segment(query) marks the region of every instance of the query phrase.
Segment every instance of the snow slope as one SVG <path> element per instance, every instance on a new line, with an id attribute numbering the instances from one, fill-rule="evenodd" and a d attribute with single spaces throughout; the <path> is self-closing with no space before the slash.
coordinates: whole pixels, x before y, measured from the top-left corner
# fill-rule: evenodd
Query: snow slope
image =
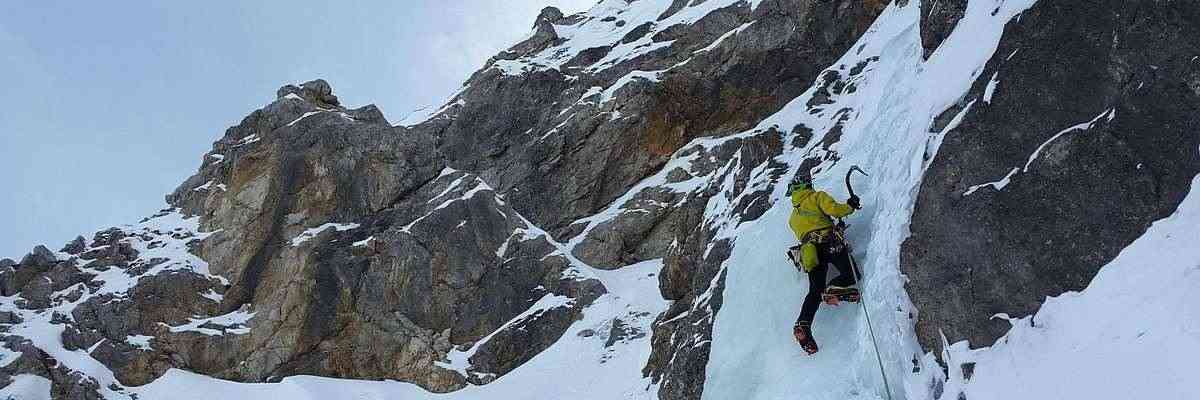
<path id="1" fill-rule="evenodd" d="M 13 382 L 0 390 L 0 398 L 17 400 L 28 399 L 50 399 L 49 395 L 51 388 L 51 384 L 50 380 L 39 376 L 27 374 L 13 376 Z"/>

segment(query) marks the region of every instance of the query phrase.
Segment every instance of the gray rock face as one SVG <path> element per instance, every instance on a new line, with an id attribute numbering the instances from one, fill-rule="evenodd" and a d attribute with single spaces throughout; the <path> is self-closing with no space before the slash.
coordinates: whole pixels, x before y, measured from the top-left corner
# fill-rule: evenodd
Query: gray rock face
<path id="1" fill-rule="evenodd" d="M 1195 5 L 1176 2 L 1135 2 L 1107 1 L 1083 8 L 1042 1 L 1008 26 L 998 50 L 967 98 L 978 99 L 959 126 L 948 133 L 922 184 L 911 226 L 913 236 L 903 245 L 902 266 L 909 279 L 908 292 L 920 312 L 916 332 L 924 345 L 939 355 L 941 331 L 951 343 L 968 338 L 973 346 L 989 345 L 1008 329 L 1008 322 L 988 319 L 998 312 L 1017 317 L 1033 314 L 1045 297 L 1085 288 L 1099 268 L 1145 231 L 1151 222 L 1171 214 L 1189 189 L 1191 178 L 1200 172 L 1196 111 L 1200 109 L 1200 92 L 1194 90 L 1200 67 L 1193 57 L 1200 52 L 1200 29 L 1190 21 L 1198 15 Z M 991 186 L 973 187 L 998 180 L 1011 174 L 1011 182 L 1000 191 Z M 991 75 L 997 82 L 991 101 L 983 100 Z"/>
<path id="2" fill-rule="evenodd" d="M 816 73 L 839 57 L 883 8 L 880 2 L 819 3 L 806 1 L 765 1 L 752 12 L 745 2 L 714 11 L 692 24 L 663 28 L 629 27 L 623 41 L 643 39 L 651 43 L 674 41 L 670 46 L 612 66 L 596 62 L 615 55 L 621 43 L 580 52 L 559 70 L 534 68 L 539 63 L 511 56 L 530 71 L 514 75 L 501 70 L 496 59 L 468 81 L 466 89 L 455 99 L 462 101 L 413 129 L 438 136 L 439 147 L 453 167 L 476 172 L 497 186 L 522 214 L 554 233 L 566 236 L 568 225 L 608 204 L 662 166 L 672 153 L 695 137 L 741 132 L 806 89 Z M 635 76 L 641 71 L 663 71 L 656 82 L 638 78 L 614 87 L 622 77 Z M 614 97 L 607 102 L 590 88 L 611 88 Z M 714 44 L 718 38 L 741 27 L 740 33 Z M 523 45 L 505 54 L 529 54 Z M 539 22 L 554 16 L 544 13 Z M 853 24 L 833 23 L 849 19 Z M 617 28 L 619 15 L 611 23 Z"/>
<path id="3" fill-rule="evenodd" d="M 479 340 L 531 306 L 537 295 L 581 292 L 570 307 L 557 310 L 540 323 L 537 337 L 495 335 L 489 345 L 522 349 L 495 355 L 471 374 L 500 376 L 549 345 L 602 289 L 577 289 L 582 283 L 563 278 L 565 259 L 546 256 L 555 249 L 542 239 L 509 243 L 514 231 L 531 228 L 479 176 L 444 168 L 431 137 L 420 131 L 390 127 L 373 106 L 351 111 L 336 107 L 327 84 L 319 80 L 303 84 L 299 92 L 285 85 L 275 103 L 247 118 L 213 147 L 224 162 L 207 162 L 200 172 L 168 198 L 174 204 L 201 215 L 205 230 L 222 230 L 197 249 L 231 283 L 219 305 L 224 313 L 252 305 L 255 312 L 268 315 L 262 324 L 252 324 L 248 338 L 229 342 L 229 355 L 196 355 L 193 368 L 224 377 L 254 381 L 295 374 L 406 380 L 438 392 L 459 388 L 469 377 L 435 366 L 453 346 Z M 221 190 L 196 190 L 204 182 L 221 182 Z M 503 258 L 496 252 L 503 247 L 515 257 Z M 204 340 L 196 339 L 187 348 L 199 349 Z M 322 230 L 323 224 L 342 224 Z"/>
<path id="4" fill-rule="evenodd" d="M 533 38 L 503 53 L 474 75 L 448 108 L 413 130 L 433 134 L 451 166 L 480 174 L 500 191 L 517 211 L 561 238 L 571 238 L 575 256 L 597 268 L 615 268 L 658 257 L 666 260 L 660 279 L 663 297 L 675 301 L 653 328 L 653 356 L 643 372 L 660 384 L 661 399 L 696 399 L 701 395 L 713 314 L 721 307 L 719 269 L 729 254 L 729 243 L 712 243 L 717 227 L 705 225 L 704 212 L 709 199 L 721 190 L 716 186 L 722 177 L 746 181 L 751 170 L 779 153 L 782 144 L 765 139 L 738 140 L 714 150 L 696 149 L 714 161 L 672 171 L 661 171 L 665 163 L 692 139 L 703 136 L 721 136 L 744 131 L 807 89 L 822 69 L 836 60 L 869 26 L 885 4 L 881 2 L 767 1 L 752 11 L 744 2 L 716 10 L 689 25 L 668 26 L 664 21 L 689 4 L 678 0 L 654 22 L 630 25 L 619 14 L 588 23 L 610 23 L 624 34 L 611 46 L 584 49 L 556 69 L 538 68 L 538 52 L 560 43 L 543 22 L 560 17 L 543 12 Z M 620 53 L 620 45 L 667 42 L 671 45 L 611 66 L 602 61 Z M 747 220 L 760 216 L 768 202 L 753 203 L 767 193 L 746 196 L 733 213 Z M 666 189 L 665 185 L 705 176 L 713 180 L 705 188 L 683 193 Z M 665 173 L 663 186 L 638 188 L 633 185 L 656 173 Z M 739 152 L 745 158 L 737 169 L 717 171 Z M 525 66 L 516 73 L 501 67 L 515 62 Z M 606 208 L 620 213 L 596 219 Z M 772 165 L 773 174 L 782 174 L 783 165 Z"/>
<path id="5" fill-rule="evenodd" d="M 315 342 L 309 345 L 331 351 L 309 352 L 280 367 L 276 374 L 315 374 L 363 378 L 392 378 L 415 382 L 435 391 L 454 389 L 479 376 L 501 376 L 557 339 L 566 327 L 590 301 L 603 292 L 594 281 L 576 281 L 564 278 L 566 259 L 547 255 L 555 249 L 544 240 L 523 241 L 513 236 L 516 231 L 530 228 L 476 176 L 462 172 L 448 172 L 417 190 L 408 199 L 375 216 L 368 217 L 352 237 L 317 245 L 312 276 L 315 309 L 308 312 L 302 338 Z M 467 377 L 435 366 L 453 346 L 476 342 L 533 305 L 538 298 L 548 295 L 573 297 L 572 306 L 555 309 L 531 326 L 540 329 L 535 336 L 497 334 L 484 347 L 513 348 L 521 351 L 496 355 L 474 366 Z M 355 240 L 368 241 L 359 247 L 346 244 Z M 373 352 L 363 352 L 355 346 L 372 346 Z M 485 351 L 476 355 L 481 359 L 493 353 Z M 533 328 L 520 333 L 533 335 Z"/>
<path id="6" fill-rule="evenodd" d="M 967 6 L 967 0 L 939 0 L 934 2 L 924 1 L 920 2 L 922 19 L 921 34 L 921 39 L 925 57 L 928 58 L 932 52 L 938 48 L 943 41 L 947 38 L 964 14 Z"/>
<path id="7" fill-rule="evenodd" d="M 711 341 L 712 323 L 722 304 L 725 278 L 723 264 L 731 256 L 732 244 L 728 238 L 717 238 L 717 232 L 721 227 L 704 216 L 709 196 L 724 196 L 727 192 L 744 194 L 739 201 L 729 205 L 728 215 L 734 224 L 758 219 L 768 208 L 771 189 L 787 170 L 787 166 L 772 159 L 784 149 L 775 131 L 741 140 L 732 140 L 710 150 L 712 154 L 701 154 L 699 159 L 720 160 L 741 159 L 741 169 L 721 169 L 718 164 L 706 166 L 720 172 L 712 182 L 734 182 L 734 187 L 722 190 L 716 186 L 700 191 L 677 212 L 682 214 L 676 238 L 678 245 L 668 247 L 663 271 L 659 276 L 659 287 L 664 298 L 673 300 L 670 308 L 655 320 L 653 335 L 652 354 L 643 372 L 660 384 L 659 397 L 665 399 L 698 399 L 702 394 Z M 759 167 L 765 171 L 765 186 L 749 186 L 757 178 L 752 176 Z"/>

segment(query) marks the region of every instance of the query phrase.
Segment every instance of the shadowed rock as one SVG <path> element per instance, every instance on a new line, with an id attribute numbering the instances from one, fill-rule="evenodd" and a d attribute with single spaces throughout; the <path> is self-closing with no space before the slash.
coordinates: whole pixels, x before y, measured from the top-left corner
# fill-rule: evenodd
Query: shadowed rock
<path id="1" fill-rule="evenodd" d="M 1113 0 L 1083 8 L 1042 1 L 1008 24 L 1000 45 L 965 100 L 978 100 L 958 126 L 947 134 L 922 183 L 911 225 L 912 236 L 904 243 L 901 260 L 909 294 L 919 311 L 915 327 L 922 345 L 940 355 L 942 333 L 950 343 L 966 339 L 975 347 L 989 345 L 1009 329 L 1009 322 L 991 317 L 1001 312 L 1017 318 L 1035 313 L 1045 297 L 1084 289 L 1098 271 L 1157 220 L 1172 214 L 1189 189 L 1191 180 L 1200 170 L 1200 136 L 1195 135 L 1195 110 L 1200 109 L 1200 92 L 1187 87 L 1200 76 L 1194 58 L 1200 51 L 1200 30 L 1189 18 L 1200 15 L 1196 5 L 1175 2 L 1125 2 Z M 1020 168 L 1002 190 L 983 185 L 1009 175 L 1014 168 Z M 997 83 L 990 101 L 984 99 L 993 75 Z"/>

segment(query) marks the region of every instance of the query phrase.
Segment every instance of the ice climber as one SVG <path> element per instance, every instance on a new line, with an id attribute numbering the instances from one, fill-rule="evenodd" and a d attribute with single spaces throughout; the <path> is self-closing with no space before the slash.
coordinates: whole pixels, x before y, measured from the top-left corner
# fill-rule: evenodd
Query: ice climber
<path id="1" fill-rule="evenodd" d="M 807 273 L 809 278 L 809 290 L 794 328 L 794 336 L 807 353 L 814 354 L 819 350 L 812 333 L 811 325 L 821 300 L 836 306 L 839 300 L 857 302 L 860 297 L 859 291 L 851 286 L 856 284 L 856 271 L 852 271 L 852 263 L 842 230 L 835 224 L 834 219 L 846 217 L 861 207 L 859 198 L 852 194 L 845 204 L 837 202 L 828 193 L 813 189 L 810 176 L 802 172 L 795 177 L 787 189 L 793 208 L 788 222 L 800 244 L 789 249 L 788 255 L 798 268 Z M 828 263 L 837 268 L 839 275 L 827 284 Z"/>

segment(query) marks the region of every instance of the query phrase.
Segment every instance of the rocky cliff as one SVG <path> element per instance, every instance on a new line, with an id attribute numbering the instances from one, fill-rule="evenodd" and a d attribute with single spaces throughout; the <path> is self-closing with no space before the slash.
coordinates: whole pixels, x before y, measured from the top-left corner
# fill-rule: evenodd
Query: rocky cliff
<path id="1" fill-rule="evenodd" d="M 1196 111 L 1200 108 L 1200 31 L 1195 24 L 1200 10 L 1194 3 L 1165 1 L 1111 1 L 1081 7 L 1053 2 L 1040 2 L 1007 25 L 995 56 L 980 72 L 981 78 L 943 119 L 960 121 L 946 136 L 923 181 L 901 263 L 910 280 L 909 294 L 921 313 L 916 332 L 929 349 L 940 349 L 939 331 L 952 343 L 965 338 L 976 344 L 990 344 L 1009 329 L 1007 321 L 986 318 L 1001 313 L 1018 316 L 1033 314 L 1046 297 L 1084 289 L 1097 271 L 1156 222 L 1174 212 L 1191 186 L 1191 180 L 1200 170 L 1200 134 Z"/>
<path id="2" fill-rule="evenodd" d="M 1045 297 L 1083 288 L 1103 265 L 1181 202 L 1200 166 L 1200 81 L 1198 5 L 1176 1 L 1113 1 L 1084 8 L 1052 2 L 815 0 L 604 0 L 587 12 L 569 15 L 548 7 L 536 18 L 528 38 L 490 59 L 442 107 L 408 124 L 392 125 L 375 106 L 346 109 L 323 79 L 281 87 L 274 100 L 226 131 L 203 157 L 199 171 L 166 198 L 167 207 L 142 221 L 78 238 L 56 252 L 40 246 L 21 261 L 0 260 L 0 379 L 15 387 L 42 376 L 54 398 L 154 398 L 158 385 L 181 380 L 181 371 L 234 382 L 294 382 L 295 376 L 401 381 L 429 392 L 482 396 L 556 397 L 535 388 L 573 385 L 568 366 L 621 378 L 611 393 L 628 398 L 694 399 L 731 392 L 770 398 L 769 379 L 731 378 L 730 347 L 767 347 L 730 338 L 750 306 L 747 290 L 782 309 L 779 321 L 746 323 L 789 335 L 797 291 L 789 286 L 770 294 L 772 275 L 746 273 L 765 267 L 790 286 L 796 278 L 780 251 L 793 242 L 782 221 L 781 185 L 799 170 L 812 171 L 822 187 L 842 197 L 841 175 L 856 162 L 875 172 L 863 197 L 869 204 L 850 230 L 884 325 L 898 340 L 885 356 L 889 369 L 907 372 L 927 350 L 939 356 L 945 340 L 989 346 L 1010 327 L 992 315 L 1031 316 Z M 733 310 L 721 315 L 727 296 L 741 296 Z M 991 26 L 995 34 L 966 35 Z"/>

